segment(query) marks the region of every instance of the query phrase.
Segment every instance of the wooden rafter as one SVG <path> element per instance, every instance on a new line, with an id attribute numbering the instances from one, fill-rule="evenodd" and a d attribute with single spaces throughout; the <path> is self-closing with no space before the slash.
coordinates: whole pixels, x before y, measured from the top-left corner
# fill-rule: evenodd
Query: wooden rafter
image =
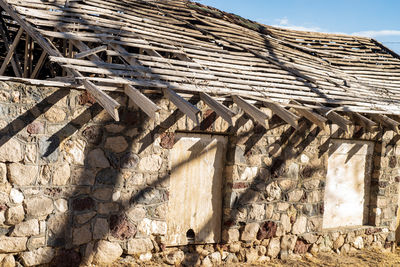
<path id="1" fill-rule="evenodd" d="M 375 132 L 379 130 L 378 123 L 377 123 L 363 115 L 359 113 L 354 112 L 352 113 L 349 112 L 348 115 L 352 117 L 353 121 L 360 125 L 365 129 L 370 132 Z"/>
<path id="2" fill-rule="evenodd" d="M 201 92 L 200 94 L 200 98 L 210 107 L 216 112 L 216 114 L 222 118 L 229 123 L 229 125 L 233 126 L 232 117 L 236 114 L 233 112 L 227 107 L 220 103 L 209 95 L 207 93 Z"/>
<path id="3" fill-rule="evenodd" d="M 267 129 L 269 128 L 269 125 L 268 120 L 271 118 L 267 114 L 263 112 L 255 106 L 252 104 L 248 102 L 241 97 L 233 94 L 232 98 L 235 103 L 247 114 L 257 122 L 263 126 Z"/>
<path id="4" fill-rule="evenodd" d="M 327 118 L 324 117 L 317 113 L 305 108 L 294 107 L 295 110 L 300 114 L 323 130 L 327 127 L 326 126 Z M 291 103 L 298 106 L 302 106 L 303 105 L 294 100 L 291 100 Z"/>
<path id="5" fill-rule="evenodd" d="M 195 124 L 195 125 L 199 125 L 199 118 L 200 110 L 195 106 L 180 96 L 174 91 L 168 88 L 164 88 L 163 91 L 164 95 L 180 110 L 190 118 Z"/>
<path id="6" fill-rule="evenodd" d="M 268 108 L 272 110 L 272 112 L 279 116 L 281 119 L 285 121 L 293 127 L 293 128 L 298 129 L 298 120 L 301 118 L 299 117 L 283 107 L 278 104 L 271 101 L 264 101 L 263 104 Z"/>
<path id="7" fill-rule="evenodd" d="M 75 59 L 78 59 L 90 56 L 91 55 L 107 50 L 107 46 L 105 45 L 104 45 L 91 49 L 87 50 L 79 53 L 74 56 Z"/>
<path id="8" fill-rule="evenodd" d="M 333 110 L 331 108 L 330 110 L 324 109 L 319 109 L 318 111 L 329 120 L 333 123 L 339 126 L 339 128 L 340 128 L 346 132 L 348 132 L 350 131 L 350 127 L 353 123 L 349 120 L 345 118 L 344 117 Z"/>
<path id="9" fill-rule="evenodd" d="M 157 113 L 160 109 L 157 105 L 144 95 L 137 89 L 135 88 L 131 85 L 125 85 L 124 90 L 125 94 L 127 94 L 130 99 L 137 105 L 151 118 L 155 118 Z"/>
<path id="10" fill-rule="evenodd" d="M 378 122 L 388 129 L 392 130 L 397 133 L 399 133 L 400 132 L 399 130 L 400 122 L 396 121 L 385 115 L 379 114 L 369 114 L 370 117 L 374 120 Z"/>

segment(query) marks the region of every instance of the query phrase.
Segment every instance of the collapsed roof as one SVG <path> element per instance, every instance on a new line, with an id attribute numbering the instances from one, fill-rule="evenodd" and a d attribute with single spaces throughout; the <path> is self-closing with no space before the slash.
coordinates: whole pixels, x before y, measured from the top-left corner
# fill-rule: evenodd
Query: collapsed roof
<path id="1" fill-rule="evenodd" d="M 0 31 L 2 38 L 0 59 L 2 63 L 0 74 L 11 80 L 22 80 L 33 79 L 84 88 L 117 120 L 119 104 L 108 95 L 107 91 L 123 90 L 148 116 L 154 117 L 159 108 L 145 95 L 152 93 L 162 93 L 192 120 L 198 123 L 199 110 L 185 99 L 188 95 L 199 97 L 219 115 L 231 124 L 233 114 L 221 101 L 233 101 L 255 120 L 267 127 L 268 116 L 256 106 L 262 104 L 295 128 L 301 115 L 321 127 L 329 119 L 345 130 L 355 122 L 370 130 L 379 123 L 397 132 L 400 124 L 394 115 L 400 115 L 400 57 L 373 39 L 352 36 L 288 30 L 264 25 L 186 0 L 108 0 L 0 0 L 1 12 Z"/>

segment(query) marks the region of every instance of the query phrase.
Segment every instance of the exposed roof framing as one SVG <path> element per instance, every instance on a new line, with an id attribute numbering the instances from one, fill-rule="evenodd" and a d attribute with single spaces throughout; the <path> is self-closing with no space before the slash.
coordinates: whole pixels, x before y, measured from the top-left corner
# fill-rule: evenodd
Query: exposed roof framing
<path id="1" fill-rule="evenodd" d="M 12 76 L 25 82 L 29 78 L 74 86 L 88 90 L 114 119 L 118 120 L 118 103 L 106 93 L 107 89 L 123 92 L 149 116 L 154 118 L 159 109 L 145 93 L 149 91 L 164 94 L 195 123 L 199 123 L 199 110 L 183 97 L 194 94 L 231 125 L 234 113 L 218 101 L 222 99 L 234 102 L 248 115 L 268 129 L 268 116 L 259 106 L 266 107 L 297 130 L 299 118 L 303 117 L 324 129 L 328 119 L 347 132 L 352 124 L 358 124 L 370 131 L 376 130 L 378 123 L 397 132 L 400 124 L 388 115 L 400 115 L 400 57 L 373 39 L 335 34 L 312 33 L 282 29 L 259 24 L 228 13 L 185 0 L 168 0 L 150 1 L 138 0 L 110 1 L 92 0 L 0 0 L 1 12 L 0 23 L 3 51 L 0 55 L 0 75 Z"/>

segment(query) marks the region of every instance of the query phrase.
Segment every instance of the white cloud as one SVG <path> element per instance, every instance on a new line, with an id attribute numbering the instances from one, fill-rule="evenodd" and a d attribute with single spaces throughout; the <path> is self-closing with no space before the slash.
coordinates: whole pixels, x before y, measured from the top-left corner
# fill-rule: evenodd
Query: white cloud
<path id="1" fill-rule="evenodd" d="M 283 17 L 285 18 L 279 19 L 277 20 L 279 24 L 280 25 L 281 25 L 285 26 L 289 24 L 289 21 L 287 17 Z"/>
<path id="2" fill-rule="evenodd" d="M 307 27 L 303 26 L 289 25 L 273 25 L 271 26 L 278 27 L 286 29 L 302 31 L 318 32 L 322 32 L 321 28 L 317 27 Z"/>
<path id="3" fill-rule="evenodd" d="M 368 37 L 371 38 L 379 37 L 384 36 L 400 36 L 400 30 L 382 30 L 376 31 L 370 30 L 372 31 L 363 31 L 352 33 L 351 35 Z"/>
<path id="4" fill-rule="evenodd" d="M 283 18 L 274 20 L 279 24 L 276 24 L 271 26 L 287 29 L 302 31 L 308 31 L 317 32 L 322 30 L 318 27 L 313 27 L 299 26 L 290 24 L 289 19 L 286 17 Z"/>

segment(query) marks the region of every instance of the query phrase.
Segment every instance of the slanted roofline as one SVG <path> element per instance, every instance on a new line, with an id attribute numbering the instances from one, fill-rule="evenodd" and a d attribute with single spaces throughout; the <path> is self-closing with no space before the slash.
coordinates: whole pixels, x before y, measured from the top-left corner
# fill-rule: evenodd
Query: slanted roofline
<path id="1" fill-rule="evenodd" d="M 203 98 L 222 117 L 228 119 L 230 112 L 219 105 L 221 100 L 233 101 L 255 120 L 268 127 L 264 122 L 268 119 L 259 108 L 260 104 L 267 107 L 289 124 L 296 128 L 299 114 L 318 124 L 325 118 L 337 124 L 346 131 L 353 122 L 349 115 L 353 114 L 366 127 L 370 128 L 377 122 L 396 129 L 398 125 L 394 119 L 384 115 L 400 115 L 399 87 L 400 83 L 400 61 L 398 56 L 373 39 L 344 35 L 296 31 L 268 26 L 189 1 L 173 0 L 147 1 L 85 0 L 44 2 L 40 0 L 0 0 L 2 15 L 3 43 L 6 53 L 0 56 L 3 60 L 0 75 L 13 76 L 17 78 L 48 80 L 72 84 L 86 89 L 117 121 L 119 104 L 107 94 L 107 90 L 124 92 L 151 118 L 157 113 L 157 106 L 148 98 L 147 93 L 161 94 L 168 98 L 197 124 L 200 111 L 184 98 L 191 97 Z M 18 58 L 24 58 L 24 65 L 17 63 Z M 369 117 L 365 114 L 380 114 Z"/>

